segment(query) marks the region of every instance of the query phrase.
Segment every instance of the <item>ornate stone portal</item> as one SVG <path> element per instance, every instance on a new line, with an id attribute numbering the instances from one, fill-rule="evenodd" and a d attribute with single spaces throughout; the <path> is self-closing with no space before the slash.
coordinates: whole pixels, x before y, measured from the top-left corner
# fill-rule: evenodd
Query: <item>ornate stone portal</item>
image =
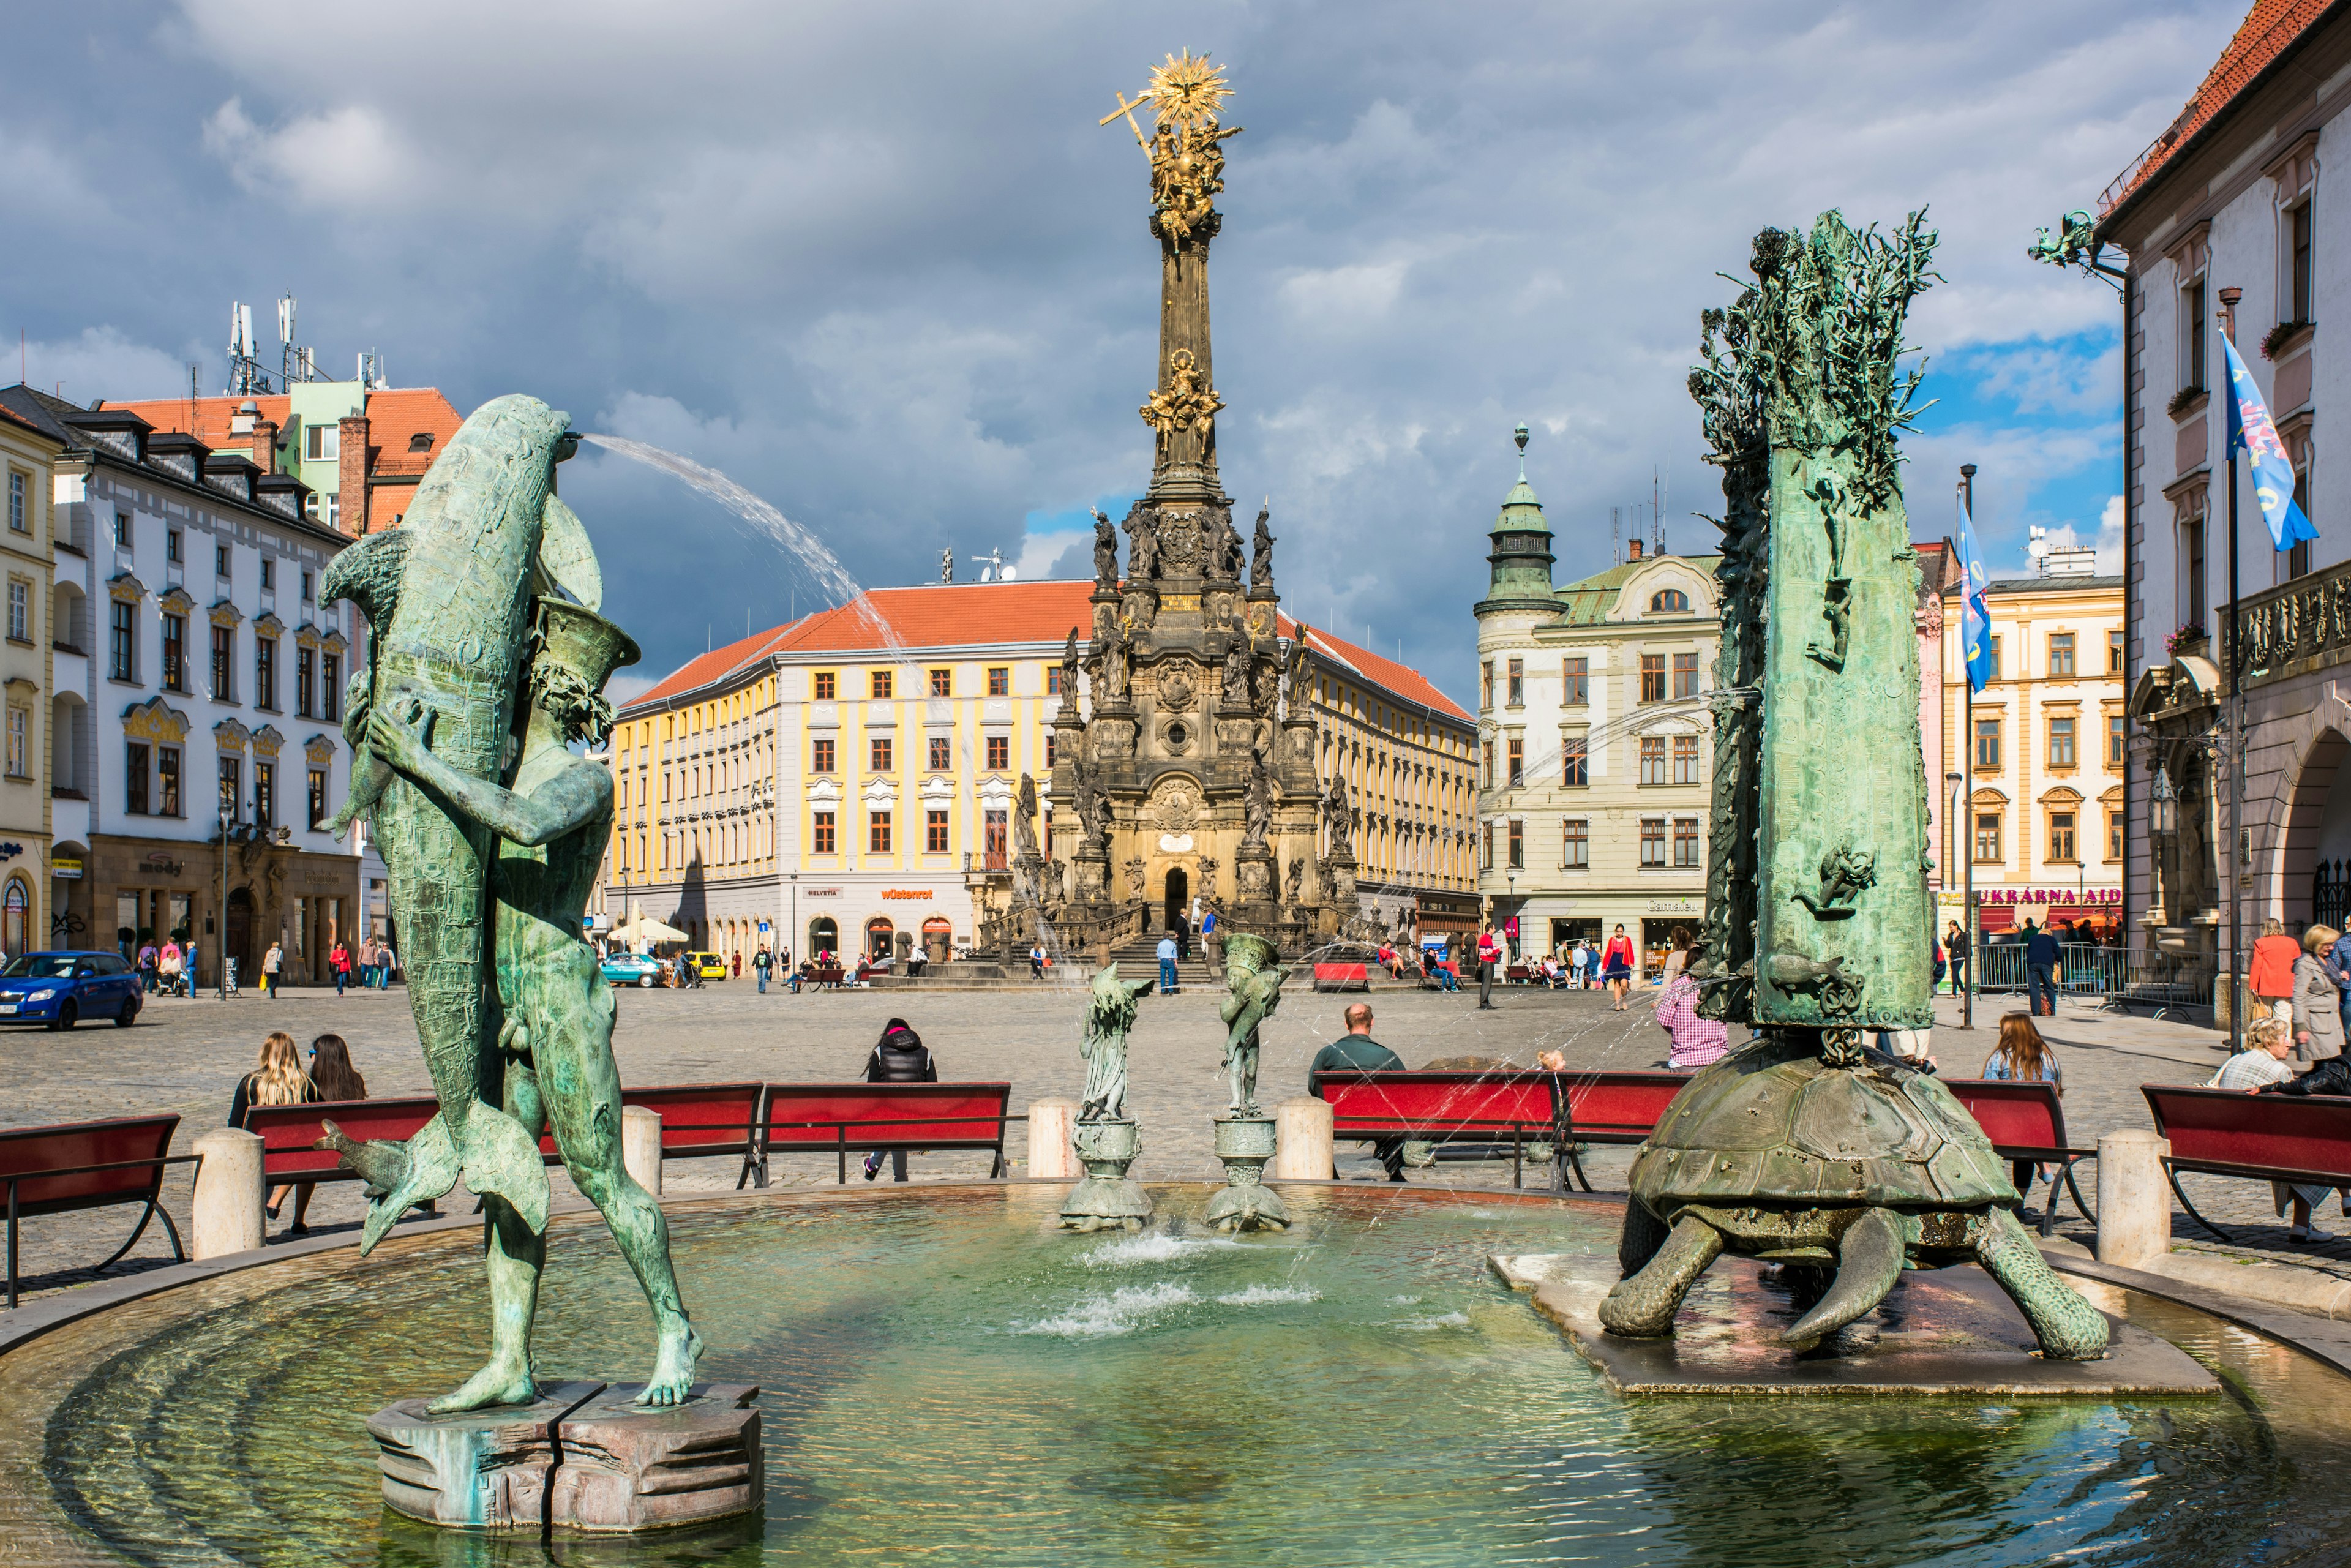
<path id="1" fill-rule="evenodd" d="M 1216 417 L 1225 405 L 1214 384 L 1207 273 L 1210 245 L 1222 225 L 1213 197 L 1223 189 L 1223 142 L 1241 131 L 1218 123 L 1227 89 L 1220 68 L 1186 53 L 1155 69 L 1148 89 L 1102 121 L 1124 119 L 1151 161 L 1152 232 L 1160 243 L 1163 280 L 1156 385 L 1139 411 L 1156 440 L 1151 485 L 1119 526 L 1098 513 L 1092 625 L 1075 630 L 1065 666 L 1050 796 L 1056 806 L 1048 855 L 1071 866 L 1063 903 L 1048 912 L 1066 942 L 1109 950 L 1150 938 L 1198 900 L 1233 928 L 1263 933 L 1293 956 L 1322 925 L 1331 874 L 1301 875 L 1319 854 L 1320 799 L 1300 662 L 1280 635 L 1269 505 L 1256 517 L 1253 561 L 1217 473 Z M 1081 636 L 1092 709 L 1082 716 L 1075 694 Z M 1118 570 L 1119 528 L 1128 536 L 1126 570 Z M 1139 109 L 1153 117 L 1148 134 L 1134 115 Z"/>

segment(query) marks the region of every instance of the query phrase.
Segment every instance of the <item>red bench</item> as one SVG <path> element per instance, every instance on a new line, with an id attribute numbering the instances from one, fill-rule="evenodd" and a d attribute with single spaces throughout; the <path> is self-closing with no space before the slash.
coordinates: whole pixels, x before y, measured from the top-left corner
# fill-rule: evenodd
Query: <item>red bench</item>
<path id="1" fill-rule="evenodd" d="M 992 1153 L 991 1178 L 1004 1174 L 1005 1125 L 1016 1118 L 1006 1114 L 1012 1084 L 997 1082 L 950 1083 L 768 1083 L 756 1170 L 760 1185 L 765 1185 L 768 1155 L 779 1153 L 836 1153 L 839 1180 L 845 1183 L 849 1153 L 987 1149 Z"/>
<path id="2" fill-rule="evenodd" d="M 1333 1106 L 1334 1137 L 1360 1141 L 1409 1140 L 1442 1144 L 1510 1145 L 1515 1186 L 1522 1186 L 1524 1144 L 1530 1137 L 1551 1140 L 1553 1149 L 1552 1189 L 1563 1189 L 1568 1141 L 1554 1075 L 1543 1071 L 1399 1071 L 1340 1070 L 1313 1074 L 1311 1090 Z"/>
<path id="3" fill-rule="evenodd" d="M 2351 1186 L 2351 1099 L 2335 1096 L 2293 1096 L 2193 1087 L 2142 1085 L 2157 1131 L 2172 1147 L 2164 1163 L 2175 1195 L 2189 1216 L 2226 1243 L 2230 1236 L 2196 1211 L 2179 1186 L 2177 1175 L 2183 1170 L 2257 1179 L 2332 1186 Z"/>
<path id="4" fill-rule="evenodd" d="M 162 1215 L 177 1261 L 186 1258 L 172 1218 L 158 1201 L 166 1166 L 196 1161 L 197 1155 L 171 1156 L 167 1151 L 181 1117 L 163 1115 L 0 1130 L 0 1180 L 6 1187 L 6 1302 L 11 1311 L 18 1304 L 19 1219 L 115 1205 L 141 1204 L 143 1212 L 127 1242 L 97 1268 L 102 1270 L 128 1254 L 152 1218 Z"/>
<path id="5" fill-rule="evenodd" d="M 664 1158 L 738 1155 L 743 1159 L 737 1188 L 757 1176 L 758 1185 L 765 1186 L 765 1175 L 757 1157 L 759 1110 L 764 1084 L 752 1082 L 622 1088 L 622 1107 L 646 1107 L 661 1116 Z M 540 1151 L 549 1165 L 561 1163 L 551 1128 L 541 1130 Z"/>
<path id="6" fill-rule="evenodd" d="M 439 1110 L 437 1101 L 429 1095 L 346 1102 L 249 1106 L 243 1128 L 263 1138 L 265 1186 L 273 1186 L 295 1181 L 313 1182 L 359 1179 L 357 1172 L 341 1166 L 337 1152 L 315 1147 L 323 1134 L 322 1122 L 331 1120 L 354 1141 L 403 1143 L 414 1135 Z"/>
<path id="7" fill-rule="evenodd" d="M 2095 1221 L 2076 1184 L 2074 1167 L 2079 1161 L 2096 1157 L 2095 1147 L 2074 1147 L 2067 1141 L 2057 1085 L 2049 1082 L 1985 1080 L 1943 1079 L 1942 1082 L 1971 1114 L 2003 1160 L 2059 1164 L 2064 1186 L 2084 1218 Z M 2044 1204 L 2039 1231 L 2045 1237 L 2053 1229 L 2057 1203 L 2054 1190 Z"/>
<path id="8" fill-rule="evenodd" d="M 1576 1144 L 1630 1145 L 1645 1142 L 1669 1104 L 1693 1075 L 1683 1071 L 1646 1070 L 1559 1073 L 1565 1098 L 1564 1120 L 1572 1141 L 1566 1156 L 1574 1176 L 1588 1192 L 1593 1189 L 1580 1163 Z"/>
<path id="9" fill-rule="evenodd" d="M 1368 966 L 1363 963 L 1343 963 L 1318 962 L 1313 965 L 1312 990 L 1316 992 L 1353 992 L 1369 990 Z"/>

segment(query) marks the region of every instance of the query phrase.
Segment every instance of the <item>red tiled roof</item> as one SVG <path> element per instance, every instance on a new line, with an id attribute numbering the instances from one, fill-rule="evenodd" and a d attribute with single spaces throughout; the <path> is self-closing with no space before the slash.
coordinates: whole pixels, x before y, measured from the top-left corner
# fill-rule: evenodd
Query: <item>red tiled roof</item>
<path id="1" fill-rule="evenodd" d="M 2337 4 L 2337 0 L 2255 0 L 2231 42 L 2174 122 L 2105 192 L 2099 206 L 2102 219 L 2145 186 L 2262 74 Z"/>
<path id="2" fill-rule="evenodd" d="M 631 713 L 714 685 L 758 660 L 780 653 L 845 653 L 1003 643 L 1059 644 L 1074 627 L 1083 638 L 1091 627 L 1093 584 L 1090 580 L 946 585 L 871 590 L 850 605 L 828 609 L 698 655 L 625 706 Z M 1310 630 L 1310 647 L 1400 697 L 1467 723 L 1470 717 L 1417 672 L 1321 631 Z M 1280 633 L 1294 637 L 1299 626 L 1289 616 L 1279 616 Z"/>
<path id="3" fill-rule="evenodd" d="M 463 417 L 436 388 L 380 389 L 366 394 L 371 478 L 421 476 L 462 424 Z M 211 396 L 193 401 L 184 398 L 134 401 L 107 406 L 131 411 L 157 430 L 185 432 L 214 449 L 243 449 L 250 444 L 246 436 L 231 434 L 231 423 L 238 407 L 247 401 L 255 402 L 260 416 L 284 429 L 289 415 L 289 398 L 282 394 L 265 396 Z M 412 439 L 421 432 L 433 437 L 427 451 L 411 453 Z"/>

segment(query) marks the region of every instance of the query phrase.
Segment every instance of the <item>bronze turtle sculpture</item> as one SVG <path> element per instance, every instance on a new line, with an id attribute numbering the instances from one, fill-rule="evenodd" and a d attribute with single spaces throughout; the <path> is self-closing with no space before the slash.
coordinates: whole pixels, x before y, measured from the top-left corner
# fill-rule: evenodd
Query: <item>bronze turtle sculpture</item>
<path id="1" fill-rule="evenodd" d="M 1624 1275 L 1598 1311 L 1607 1331 L 1626 1337 L 1668 1337 L 1684 1294 L 1722 1251 L 1835 1273 L 1820 1300 L 1782 1335 L 1788 1347 L 1807 1349 L 1878 1306 L 1906 1267 L 1929 1269 L 1975 1260 L 2010 1294 L 2051 1359 L 2095 1360 L 2108 1343 L 2107 1320 L 2054 1274 L 2012 1211 L 2021 1199 L 1983 1132 L 1941 1082 L 1872 1051 L 1849 1068 L 1822 1061 L 1810 1033 L 1769 1034 L 1700 1072 L 1673 1101 L 1635 1157 L 1619 1258 Z"/>

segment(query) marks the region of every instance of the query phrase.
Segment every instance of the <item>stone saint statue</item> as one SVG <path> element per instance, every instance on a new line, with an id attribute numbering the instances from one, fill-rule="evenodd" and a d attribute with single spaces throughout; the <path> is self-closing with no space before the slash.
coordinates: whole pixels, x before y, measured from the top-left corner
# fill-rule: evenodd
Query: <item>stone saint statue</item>
<path id="1" fill-rule="evenodd" d="M 1303 717 L 1308 698 L 1308 628 L 1301 622 L 1289 649 L 1283 673 L 1282 695 L 1285 709 L 1292 717 Z"/>
<path id="2" fill-rule="evenodd" d="M 1327 858 L 1332 861 L 1347 858 L 1351 853 L 1352 820 L 1348 800 L 1348 790 L 1343 777 L 1334 773 L 1322 802 L 1322 813 L 1328 835 Z"/>
<path id="3" fill-rule="evenodd" d="M 1123 705 L 1129 699 L 1132 670 L 1133 649 L 1120 624 L 1114 620 L 1105 630 L 1097 656 L 1097 669 L 1102 682 L 1102 700 L 1108 705 Z"/>
<path id="4" fill-rule="evenodd" d="M 1219 511 L 1220 528 L 1217 550 L 1216 575 L 1237 581 L 1240 580 L 1246 564 L 1243 542 L 1232 519 L 1230 512 L 1228 508 Z"/>
<path id="5" fill-rule="evenodd" d="M 1034 863 L 1040 857 L 1040 847 L 1036 823 L 1038 798 L 1033 778 L 1025 771 L 1021 776 L 1013 822 L 1016 861 Z"/>
<path id="6" fill-rule="evenodd" d="M 1114 526 L 1105 514 L 1094 508 L 1095 526 L 1094 565 L 1098 587 L 1115 588 L 1118 579 L 1116 537 Z"/>
<path id="7" fill-rule="evenodd" d="M 1155 988 L 1153 978 L 1125 983 L 1119 978 L 1115 960 L 1094 974 L 1081 1052 L 1087 1065 L 1080 1122 L 1126 1121 L 1124 1099 L 1127 1083 L 1127 1040 L 1136 1019 L 1140 998 Z"/>
<path id="8" fill-rule="evenodd" d="M 1274 1015 L 1288 971 L 1270 943 L 1252 933 L 1230 933 L 1225 937 L 1224 951 L 1228 996 L 1219 1013 L 1228 1030 L 1224 1052 L 1233 1115 L 1257 1115 L 1255 1088 L 1259 1053 L 1259 1025 Z"/>
<path id="9" fill-rule="evenodd" d="M 1227 711 L 1236 711 L 1251 706 L 1251 651 L 1245 635 L 1238 630 L 1233 632 L 1225 655 L 1221 705 Z"/>
<path id="10" fill-rule="evenodd" d="M 434 704 L 405 693 L 374 706 L 366 733 L 371 747 L 401 774 L 496 836 L 488 887 L 494 930 L 494 1009 L 483 1027 L 498 1040 L 491 1083 L 503 1080 L 503 1109 L 526 1129 L 551 1123 L 558 1151 L 576 1185 L 600 1209 L 653 1307 L 660 1349 L 640 1405 L 668 1406 L 685 1400 L 701 1345 L 685 1315 L 670 1258 L 667 1228 L 659 1206 L 623 1168 L 621 1144 L 621 1083 L 611 1047 L 615 1008 L 596 952 L 580 935 L 582 915 L 611 831 L 614 810 L 610 770 L 569 747 L 601 746 L 613 716 L 601 691 L 611 669 L 636 661 L 637 649 L 619 628 L 583 607 L 547 596 L 537 601 L 536 654 L 528 672 L 528 725 L 510 789 L 464 773 L 433 748 L 434 730 L 453 721 Z M 450 1411 L 528 1403 L 537 1396 L 528 1344 L 545 1255 L 543 1226 L 529 1226 L 501 1198 L 486 1204 L 494 1340 L 489 1363 L 434 1409 Z M 381 1145 L 357 1145 L 333 1134 L 359 1169 Z"/>
<path id="11" fill-rule="evenodd" d="M 1261 848 L 1265 846 L 1273 811 L 1273 798 L 1270 777 L 1264 753 L 1260 750 L 1252 752 L 1244 804 L 1244 848 Z"/>
<path id="12" fill-rule="evenodd" d="M 1275 540 L 1269 528 L 1270 502 L 1260 509 L 1256 518 L 1249 580 L 1251 590 L 1272 589 L 1272 548 Z"/>
<path id="13" fill-rule="evenodd" d="M 1287 867 L 1285 880 L 1285 892 L 1287 902 L 1294 904 L 1300 902 L 1305 861 L 1301 855 L 1291 859 Z"/>
<path id="14" fill-rule="evenodd" d="M 1148 508 L 1138 504 L 1130 513 L 1125 525 L 1129 539 L 1129 559 L 1128 582 L 1130 586 L 1151 582 L 1158 577 L 1157 545 L 1155 514 Z"/>
<path id="15" fill-rule="evenodd" d="M 1078 697 L 1080 664 L 1078 628 L 1072 626 L 1068 634 L 1061 662 L 1061 695 L 1063 701 L 1071 706 L 1072 713 Z"/>

